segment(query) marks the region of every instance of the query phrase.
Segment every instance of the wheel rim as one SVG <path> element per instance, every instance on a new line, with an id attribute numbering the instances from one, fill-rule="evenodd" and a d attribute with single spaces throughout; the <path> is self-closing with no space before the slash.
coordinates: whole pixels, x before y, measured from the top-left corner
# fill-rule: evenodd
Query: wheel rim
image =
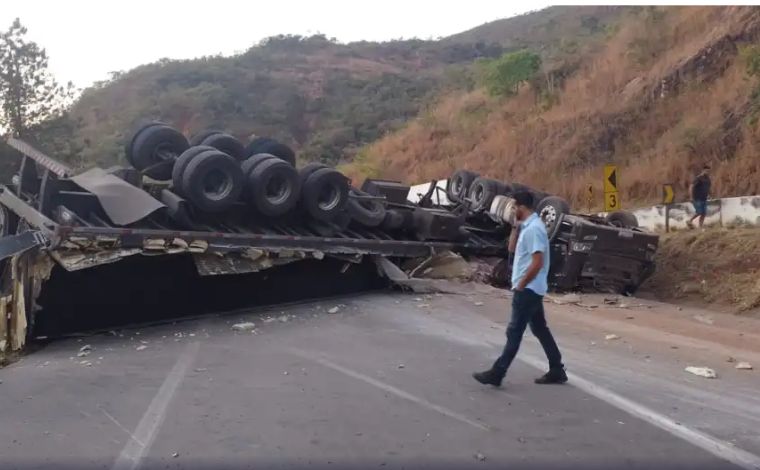
<path id="1" fill-rule="evenodd" d="M 552 206 L 546 206 L 540 211 L 540 216 L 544 223 L 547 228 L 551 227 L 555 224 L 557 217 L 557 213 L 556 209 Z"/>
<path id="2" fill-rule="evenodd" d="M 291 188 L 286 178 L 281 175 L 273 175 L 267 182 L 265 189 L 265 198 L 272 204 L 278 205 L 281 204 L 288 199 L 291 193 Z"/>
<path id="3" fill-rule="evenodd" d="M 318 203 L 318 207 L 323 211 L 329 211 L 335 208 L 339 205 L 340 199 L 340 193 L 337 187 L 333 185 L 324 185 L 320 191 L 317 199 Z"/>
<path id="4" fill-rule="evenodd" d="M 474 194 L 473 201 L 478 206 L 482 203 L 484 195 L 484 189 L 482 185 L 478 185 Z"/>
<path id="5" fill-rule="evenodd" d="M 232 180 L 227 173 L 221 170 L 216 169 L 209 172 L 203 180 L 203 192 L 207 198 L 217 201 L 226 198 L 232 190 Z"/>

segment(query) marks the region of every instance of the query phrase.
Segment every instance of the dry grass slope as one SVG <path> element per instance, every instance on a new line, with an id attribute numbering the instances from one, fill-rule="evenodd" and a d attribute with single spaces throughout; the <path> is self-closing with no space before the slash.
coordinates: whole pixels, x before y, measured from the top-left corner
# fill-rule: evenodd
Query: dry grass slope
<path id="1" fill-rule="evenodd" d="M 585 206 L 585 187 L 591 183 L 601 195 L 602 166 L 609 162 L 619 165 L 623 201 L 627 206 L 659 200 L 662 183 L 675 183 L 680 198 L 684 199 L 695 168 L 705 162 L 713 164 L 716 193 L 725 196 L 760 192 L 760 171 L 757 153 L 760 141 L 757 125 L 749 118 L 754 108 L 752 93 L 758 83 L 746 76 L 744 63 L 739 52 L 742 47 L 757 42 L 760 35 L 760 9 L 753 7 L 661 7 L 627 11 L 603 46 L 585 48 L 577 69 L 565 82 L 553 106 L 547 110 L 527 86 L 514 98 L 501 100 L 486 96 L 482 90 L 449 94 L 407 126 L 366 148 L 357 164 L 347 168 L 356 179 L 373 173 L 414 182 L 447 176 L 455 169 L 465 167 L 493 177 L 531 184 L 555 192 Z"/>

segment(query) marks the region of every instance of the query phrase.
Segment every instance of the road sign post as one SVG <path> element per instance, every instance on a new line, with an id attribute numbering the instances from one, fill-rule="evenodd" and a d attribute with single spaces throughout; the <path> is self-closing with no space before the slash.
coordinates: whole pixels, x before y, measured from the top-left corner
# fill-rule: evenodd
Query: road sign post
<path id="1" fill-rule="evenodd" d="M 673 185 L 669 183 L 667 184 L 663 184 L 662 192 L 663 196 L 663 203 L 665 207 L 665 230 L 667 234 L 669 231 L 669 215 L 672 202 L 673 204 L 675 193 L 674 195 Z"/>
<path id="2" fill-rule="evenodd" d="M 621 206 L 621 203 L 618 190 L 618 175 L 617 166 L 609 164 L 604 166 L 604 179 L 603 183 L 604 189 L 604 207 L 605 211 L 609 211 L 620 210 Z"/>

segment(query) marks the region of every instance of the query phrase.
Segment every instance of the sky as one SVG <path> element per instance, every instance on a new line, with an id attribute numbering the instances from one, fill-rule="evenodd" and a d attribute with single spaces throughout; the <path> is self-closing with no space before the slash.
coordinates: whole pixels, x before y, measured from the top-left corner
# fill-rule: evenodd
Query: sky
<path id="1" fill-rule="evenodd" d="M 0 30 L 5 30 L 17 16 L 29 30 L 28 37 L 47 49 L 52 72 L 60 82 L 72 81 L 77 87 L 84 88 L 99 80 L 107 79 L 112 71 L 123 71 L 163 58 L 184 59 L 217 54 L 230 55 L 244 51 L 265 37 L 281 34 L 324 34 L 344 42 L 363 40 L 379 41 L 415 37 L 426 39 L 454 34 L 490 21 L 513 16 L 548 6 L 544 1 L 466 0 L 376 0 L 371 2 L 339 0 L 216 0 L 212 1 L 180 0 L 3 0 L 0 12 Z"/>

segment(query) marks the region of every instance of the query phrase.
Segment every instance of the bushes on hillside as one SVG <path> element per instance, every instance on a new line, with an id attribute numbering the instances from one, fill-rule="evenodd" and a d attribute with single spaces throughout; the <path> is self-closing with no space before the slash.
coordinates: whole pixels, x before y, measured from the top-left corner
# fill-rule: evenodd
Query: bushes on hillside
<path id="1" fill-rule="evenodd" d="M 540 56 L 532 52 L 526 50 L 504 54 L 500 58 L 493 60 L 481 61 L 481 81 L 491 95 L 496 96 L 510 96 L 516 94 L 521 84 L 528 82 L 535 78 L 539 71 L 541 64 L 541 60 Z"/>

